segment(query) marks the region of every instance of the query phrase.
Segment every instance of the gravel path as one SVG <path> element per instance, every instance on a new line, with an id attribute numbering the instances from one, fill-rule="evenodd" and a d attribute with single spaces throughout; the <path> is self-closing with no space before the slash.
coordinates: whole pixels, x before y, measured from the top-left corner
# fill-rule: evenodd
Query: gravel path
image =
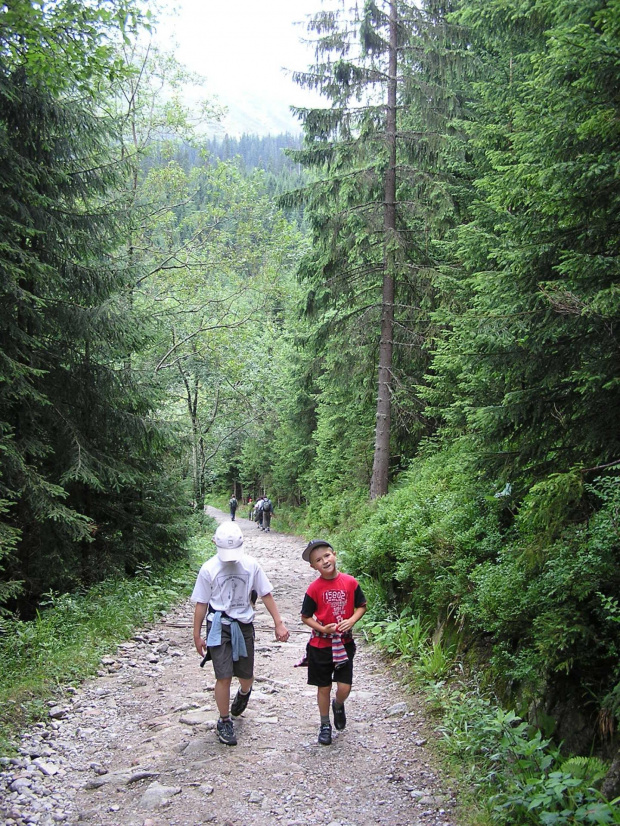
<path id="1" fill-rule="evenodd" d="M 219 744 L 214 730 L 217 713 L 213 695 L 214 676 L 210 663 L 202 670 L 192 642 L 192 604 L 184 603 L 119 647 L 116 653 L 102 659 L 99 674 L 51 708 L 49 722 L 39 724 L 23 734 L 20 757 L 4 762 L 0 776 L 0 815 L 9 826 L 89 823 L 98 826 L 274 826 L 456 826 L 454 793 L 440 776 L 426 747 L 429 730 L 419 698 L 404 693 L 389 665 L 357 636 L 358 652 L 355 662 L 353 689 L 347 705 L 347 729 L 335 733 L 330 748 L 317 744 L 318 720 L 315 689 L 306 685 L 306 670 L 293 667 L 305 648 L 309 633 L 299 619 L 302 597 L 315 572 L 300 558 L 304 540 L 272 531 L 267 534 L 242 517 L 238 521 L 246 537 L 245 550 L 260 561 L 274 586 L 274 595 L 292 638 L 286 645 L 275 642 L 270 616 L 259 599 L 256 621 L 256 681 L 249 707 L 235 725 L 239 743 L 235 748 Z M 220 521 L 229 517 L 220 511 L 208 510 Z"/>

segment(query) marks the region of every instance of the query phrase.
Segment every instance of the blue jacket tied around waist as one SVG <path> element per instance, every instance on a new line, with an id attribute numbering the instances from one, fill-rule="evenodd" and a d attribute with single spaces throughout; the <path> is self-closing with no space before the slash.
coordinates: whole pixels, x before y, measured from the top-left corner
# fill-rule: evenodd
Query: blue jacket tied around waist
<path id="1" fill-rule="evenodd" d="M 247 650 L 244 637 L 237 620 L 233 618 L 227 617 L 230 621 L 230 631 L 233 661 L 237 661 L 242 657 L 247 657 Z M 221 636 L 222 632 L 222 620 L 223 612 L 217 610 L 213 617 L 207 640 L 207 646 L 218 646 L 222 644 Z"/>

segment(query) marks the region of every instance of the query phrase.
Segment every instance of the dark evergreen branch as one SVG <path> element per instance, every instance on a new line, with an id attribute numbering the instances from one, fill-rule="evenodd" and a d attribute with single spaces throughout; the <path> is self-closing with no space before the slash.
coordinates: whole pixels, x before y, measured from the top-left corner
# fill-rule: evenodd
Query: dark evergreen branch
<path id="1" fill-rule="evenodd" d="M 584 474 L 593 472 L 603 470 L 620 465 L 620 460 L 616 460 L 611 462 L 593 467 L 580 469 L 580 473 L 583 475 Z"/>

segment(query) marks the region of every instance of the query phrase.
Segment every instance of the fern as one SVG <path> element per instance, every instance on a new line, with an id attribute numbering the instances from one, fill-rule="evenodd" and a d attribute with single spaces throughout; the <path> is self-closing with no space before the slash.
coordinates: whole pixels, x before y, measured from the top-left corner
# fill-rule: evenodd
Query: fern
<path id="1" fill-rule="evenodd" d="M 573 756 L 562 762 L 561 767 L 562 771 L 570 774 L 575 778 L 587 781 L 590 787 L 598 788 L 606 775 L 608 768 L 604 762 L 596 757 Z"/>

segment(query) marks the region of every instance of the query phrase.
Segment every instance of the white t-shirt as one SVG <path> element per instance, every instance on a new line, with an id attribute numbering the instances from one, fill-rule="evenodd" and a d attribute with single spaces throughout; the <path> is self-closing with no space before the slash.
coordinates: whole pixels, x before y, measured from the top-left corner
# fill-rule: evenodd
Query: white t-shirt
<path id="1" fill-rule="evenodd" d="M 256 590 L 260 598 L 272 592 L 272 585 L 258 562 L 252 557 L 245 555 L 240 560 L 233 562 L 222 562 L 217 555 L 203 564 L 198 575 L 191 598 L 192 602 L 210 604 L 213 611 L 223 611 L 231 617 L 246 623 L 253 621 L 254 613 L 250 599 L 252 590 Z"/>

